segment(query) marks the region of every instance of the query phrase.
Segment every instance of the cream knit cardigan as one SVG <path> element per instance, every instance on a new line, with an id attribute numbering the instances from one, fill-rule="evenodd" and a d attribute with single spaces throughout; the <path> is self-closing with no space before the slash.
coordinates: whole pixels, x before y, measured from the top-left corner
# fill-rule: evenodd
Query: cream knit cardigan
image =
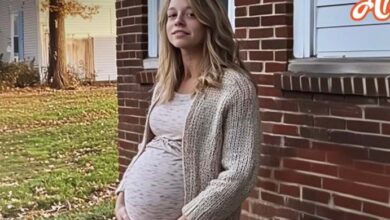
<path id="1" fill-rule="evenodd" d="M 218 89 L 210 87 L 206 88 L 203 92 L 196 94 L 186 120 L 182 142 L 185 202 L 181 212 L 190 220 L 239 220 L 241 209 L 241 204 L 247 197 L 256 181 L 259 162 L 260 133 L 258 104 L 256 91 L 252 82 L 243 75 L 232 70 L 227 70 L 222 79 L 222 88 Z M 149 115 L 156 102 L 156 89 L 154 90 L 146 119 L 145 129 L 142 142 L 138 145 L 139 151 L 133 158 L 127 169 L 126 173 L 145 149 L 146 145 L 154 136 L 149 127 Z M 118 187 L 117 192 L 124 191 L 123 179 Z"/>

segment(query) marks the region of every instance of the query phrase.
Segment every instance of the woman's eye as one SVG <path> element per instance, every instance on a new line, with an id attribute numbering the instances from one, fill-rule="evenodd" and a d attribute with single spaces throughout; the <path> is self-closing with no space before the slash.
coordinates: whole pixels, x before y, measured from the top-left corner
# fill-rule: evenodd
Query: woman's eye
<path id="1" fill-rule="evenodd" d="M 195 17 L 195 14 L 193 13 L 187 13 L 186 15 L 189 17 Z"/>
<path id="2" fill-rule="evenodd" d="M 176 16 L 176 14 L 168 14 L 168 18 L 171 18 Z"/>

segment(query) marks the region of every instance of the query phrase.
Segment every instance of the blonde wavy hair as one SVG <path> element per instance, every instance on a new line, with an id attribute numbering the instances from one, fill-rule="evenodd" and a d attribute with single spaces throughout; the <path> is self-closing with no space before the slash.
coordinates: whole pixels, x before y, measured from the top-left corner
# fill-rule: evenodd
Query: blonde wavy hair
<path id="1" fill-rule="evenodd" d="M 193 12 L 200 23 L 206 27 L 206 35 L 203 44 L 203 57 L 200 68 L 201 72 L 195 90 L 194 94 L 202 91 L 206 86 L 216 87 L 220 87 L 221 83 L 222 77 L 226 69 L 232 69 L 243 74 L 251 79 L 249 71 L 245 67 L 239 56 L 238 42 L 235 40 L 233 31 L 225 9 L 220 0 L 188 0 Z M 160 36 L 159 59 L 159 66 L 157 72 L 155 87 L 159 90 L 157 96 L 159 104 L 172 100 L 175 91 L 180 85 L 184 73 L 184 69 L 180 49 L 176 48 L 170 43 L 166 32 L 167 16 L 167 11 L 171 0 L 165 0 L 161 8 L 159 19 L 159 32 Z"/>

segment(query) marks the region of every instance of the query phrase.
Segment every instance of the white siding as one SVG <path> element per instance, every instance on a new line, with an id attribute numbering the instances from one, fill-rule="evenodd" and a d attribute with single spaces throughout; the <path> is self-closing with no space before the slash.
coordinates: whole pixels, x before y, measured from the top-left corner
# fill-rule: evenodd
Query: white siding
<path id="1" fill-rule="evenodd" d="M 115 36 L 116 34 L 115 0 L 80 0 L 81 3 L 86 4 L 92 5 L 96 5 L 100 6 L 99 13 L 95 15 L 90 19 L 83 19 L 78 16 L 74 17 L 68 16 L 65 21 L 67 37 L 74 38 L 86 37 L 105 36 Z"/>
<path id="2" fill-rule="evenodd" d="M 25 1 L 24 12 L 24 47 L 25 49 L 24 54 L 25 58 L 30 60 L 34 58 L 35 58 L 35 63 L 33 64 L 37 65 L 38 59 L 38 24 L 38 8 L 35 2 L 36 1 Z"/>
<path id="3" fill-rule="evenodd" d="M 24 1 L 24 6 L 22 0 L 18 0 L 10 1 L 1 0 L 0 3 L 0 53 L 4 54 L 3 61 L 10 61 L 10 54 L 6 50 L 8 45 L 11 44 L 11 14 L 18 13 L 16 12 L 23 9 L 24 17 L 24 58 L 31 58 L 36 57 L 37 61 L 38 49 L 38 24 L 37 26 L 38 17 L 37 16 L 38 10 L 36 6 L 36 0 Z M 37 64 L 37 62 L 34 63 Z"/>
<path id="4" fill-rule="evenodd" d="M 315 46 L 317 57 L 390 57 L 390 46 L 387 41 L 390 37 L 390 22 L 376 21 L 371 12 L 364 20 L 356 22 L 350 16 L 350 11 L 357 0 L 318 0 L 317 2 L 316 15 L 317 20 L 315 28 Z"/>
<path id="5" fill-rule="evenodd" d="M 94 40 L 94 56 L 95 60 L 94 61 L 95 65 L 96 77 L 96 81 L 116 81 L 117 77 L 116 56 L 116 37 L 95 37 Z"/>
<path id="6" fill-rule="evenodd" d="M 10 44 L 11 42 L 10 37 L 11 33 L 10 20 L 10 10 L 9 6 L 10 6 L 8 1 L 0 1 L 0 54 L 3 54 L 3 61 L 9 61 L 9 54 L 6 50 L 9 43 Z"/>

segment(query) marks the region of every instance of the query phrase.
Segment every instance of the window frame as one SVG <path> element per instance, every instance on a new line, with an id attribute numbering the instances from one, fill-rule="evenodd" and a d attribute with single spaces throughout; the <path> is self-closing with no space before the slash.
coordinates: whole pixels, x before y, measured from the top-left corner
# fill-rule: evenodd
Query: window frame
<path id="1" fill-rule="evenodd" d="M 293 45 L 293 52 L 294 58 L 289 60 L 288 71 L 295 72 L 320 73 L 331 73 L 340 74 L 344 73 L 353 74 L 376 74 L 387 72 L 390 67 L 390 57 L 347 57 L 349 58 L 341 57 L 317 57 L 316 39 L 317 39 L 315 27 L 317 20 L 316 14 L 317 0 L 294 0 L 293 33 L 294 42 Z M 311 19 L 304 19 L 309 17 Z"/>

